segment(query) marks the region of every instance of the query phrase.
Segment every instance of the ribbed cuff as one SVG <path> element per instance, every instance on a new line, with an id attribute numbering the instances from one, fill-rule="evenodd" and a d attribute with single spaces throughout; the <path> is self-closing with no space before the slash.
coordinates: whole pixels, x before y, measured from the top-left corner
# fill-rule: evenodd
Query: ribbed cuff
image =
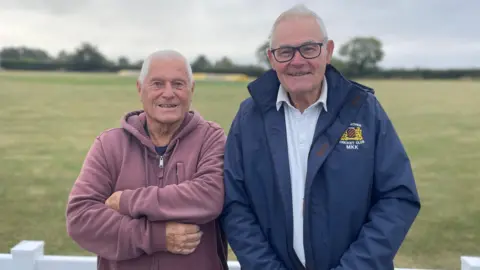
<path id="1" fill-rule="evenodd" d="M 130 200 L 131 202 L 132 193 L 133 195 L 133 190 L 127 190 L 123 191 L 120 197 L 119 208 L 119 213 L 123 214 L 124 215 L 131 216 L 129 205 Z"/>
<path id="2" fill-rule="evenodd" d="M 169 251 L 167 250 L 166 241 L 166 222 L 162 222 L 158 221 L 156 222 L 151 222 L 151 228 L 152 232 L 151 234 L 152 238 L 150 240 L 152 244 L 153 250 L 156 252 L 163 251 L 161 252 Z"/>

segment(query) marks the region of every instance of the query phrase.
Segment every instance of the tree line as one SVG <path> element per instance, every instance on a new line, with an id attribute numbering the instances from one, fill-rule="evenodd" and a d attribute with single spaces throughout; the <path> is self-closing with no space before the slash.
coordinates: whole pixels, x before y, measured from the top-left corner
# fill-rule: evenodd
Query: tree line
<path id="1" fill-rule="evenodd" d="M 137 70 L 141 68 L 142 60 L 132 61 L 123 56 L 113 60 L 104 55 L 97 46 L 84 41 L 70 53 L 65 50 L 60 51 L 56 56 L 49 55 L 45 50 L 23 46 L 17 47 L 5 47 L 0 52 L 0 68 L 15 70 L 49 70 L 95 72 L 116 72 L 127 69 Z M 385 55 L 381 41 L 374 37 L 355 37 L 338 47 L 338 56 L 332 59 L 332 65 L 349 77 L 370 78 L 412 78 L 425 79 L 440 78 L 449 79 L 472 78 L 480 78 L 480 69 L 446 69 L 442 70 L 424 69 L 388 69 L 380 68 L 378 64 L 382 61 Z M 270 67 L 266 52 L 269 45 L 265 40 L 254 53 L 259 64 L 245 65 L 240 65 L 233 62 L 229 57 L 225 56 L 214 62 L 210 61 L 205 55 L 199 55 L 191 64 L 193 72 L 230 73 L 240 73 L 255 77 L 261 75 L 266 69 Z"/>

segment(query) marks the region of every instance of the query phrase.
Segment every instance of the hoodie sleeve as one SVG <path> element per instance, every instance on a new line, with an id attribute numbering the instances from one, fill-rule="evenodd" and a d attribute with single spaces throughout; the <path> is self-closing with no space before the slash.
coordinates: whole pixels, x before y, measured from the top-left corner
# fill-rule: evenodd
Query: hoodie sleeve
<path id="1" fill-rule="evenodd" d="M 113 181 L 108 169 L 101 141 L 97 138 L 88 152 L 80 173 L 74 184 L 69 196 L 66 212 L 66 225 L 69 236 L 81 247 L 101 257 L 111 260 L 125 260 L 135 258 L 143 254 L 152 254 L 159 251 L 166 251 L 166 225 L 162 222 L 151 222 L 143 218 L 136 219 L 123 215 L 108 207 L 104 203 L 113 192 Z"/>
<path id="2" fill-rule="evenodd" d="M 376 102 L 376 112 L 378 125 L 375 158 L 375 173 L 372 194 L 372 206 L 366 223 L 360 232 L 357 239 L 343 255 L 340 264 L 335 270 L 374 269 L 393 269 L 393 260 L 416 217 L 420 209 L 420 201 L 417 191 L 413 173 L 408 156 L 390 120 L 380 104 Z"/>
<path id="3" fill-rule="evenodd" d="M 224 209 L 221 218 L 221 224 L 227 236 L 228 241 L 243 269 L 286 270 L 287 268 L 279 258 L 271 246 L 261 228 L 258 220 L 251 205 L 248 193 L 245 187 L 245 176 L 243 167 L 244 159 L 242 151 L 242 145 L 239 122 L 239 117 L 242 113 L 241 109 L 233 121 L 227 141 L 225 155 L 225 200 Z"/>
<path id="4" fill-rule="evenodd" d="M 198 164 L 198 169 L 192 179 L 183 182 L 177 185 L 168 185 L 164 187 L 151 186 L 139 188 L 134 190 L 124 190 L 120 198 L 120 213 L 134 217 L 141 216 L 146 216 L 149 220 L 158 221 L 165 221 L 172 220 L 184 223 L 202 224 L 207 223 L 217 218 L 220 214 L 222 210 L 224 197 L 223 170 L 224 149 L 226 138 L 224 131 L 220 128 L 216 128 L 212 133 L 205 136 L 206 140 L 204 143 Z"/>

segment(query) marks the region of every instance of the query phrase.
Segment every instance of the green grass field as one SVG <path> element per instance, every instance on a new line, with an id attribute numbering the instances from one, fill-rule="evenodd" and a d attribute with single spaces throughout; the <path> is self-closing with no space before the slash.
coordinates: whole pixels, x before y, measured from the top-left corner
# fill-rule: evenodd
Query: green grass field
<path id="1" fill-rule="evenodd" d="M 0 223 L 0 253 L 9 253 L 11 248 L 21 240 L 46 240 L 45 253 L 53 255 L 89 255 L 74 244 L 66 234 L 64 213 L 68 194 L 82 164 L 84 156 L 94 139 L 102 130 L 119 125 L 120 118 L 128 111 L 139 109 L 140 105 L 135 86 L 135 78 L 101 74 L 87 75 L 79 74 L 25 73 L 0 72 L 0 207 L 2 215 Z M 376 89 L 377 95 L 393 121 L 411 157 L 423 206 L 419 215 L 396 259 L 396 267 L 459 269 L 461 255 L 480 256 L 480 168 L 480 119 L 480 82 L 466 81 L 361 81 Z M 193 105 L 205 118 L 216 121 L 228 131 L 232 119 L 241 101 L 248 96 L 245 83 L 216 83 L 198 82 Z"/>

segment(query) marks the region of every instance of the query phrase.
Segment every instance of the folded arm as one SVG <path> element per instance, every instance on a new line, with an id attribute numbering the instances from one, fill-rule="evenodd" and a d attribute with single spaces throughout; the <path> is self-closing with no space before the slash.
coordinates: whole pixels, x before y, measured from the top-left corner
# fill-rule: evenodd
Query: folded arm
<path id="1" fill-rule="evenodd" d="M 221 216 L 221 224 L 227 236 L 228 241 L 243 269 L 251 269 L 278 270 L 287 269 L 279 259 L 267 240 L 254 213 L 249 203 L 249 199 L 244 184 L 242 149 L 241 145 L 237 115 L 233 122 L 227 141 L 225 155 L 225 203 L 223 212 Z"/>
<path id="2" fill-rule="evenodd" d="M 221 212 L 224 198 L 223 175 L 223 165 L 225 141 L 225 135 L 223 129 L 216 129 L 213 134 L 210 134 L 204 144 L 197 170 L 192 179 L 188 180 L 177 185 L 168 185 L 164 187 L 151 186 L 130 190 L 123 191 L 120 198 L 120 213 L 133 217 L 146 216 L 149 220 L 156 221 L 166 221 L 173 220 L 178 222 L 200 224 L 206 223 L 217 218 Z"/>
<path id="3" fill-rule="evenodd" d="M 80 173 L 74 184 L 69 196 L 66 212 L 66 221 L 67 231 L 70 237 L 83 248 L 99 256 L 112 260 L 125 260 L 135 258 L 143 254 L 152 254 L 159 251 L 166 251 L 165 235 L 166 223 L 162 222 L 150 222 L 144 218 L 136 219 L 123 215 L 105 205 L 105 200 L 113 193 L 113 182 L 106 161 L 101 141 L 97 138 L 94 142 L 86 157 Z"/>
<path id="4" fill-rule="evenodd" d="M 413 174 L 408 156 L 389 118 L 379 103 L 377 103 L 378 128 L 375 161 L 375 174 L 372 197 L 373 205 L 368 216 L 367 222 L 363 227 L 357 239 L 342 257 L 340 265 L 334 270 L 373 269 L 393 269 L 393 260 L 416 217 L 420 209 L 420 203 Z"/>

